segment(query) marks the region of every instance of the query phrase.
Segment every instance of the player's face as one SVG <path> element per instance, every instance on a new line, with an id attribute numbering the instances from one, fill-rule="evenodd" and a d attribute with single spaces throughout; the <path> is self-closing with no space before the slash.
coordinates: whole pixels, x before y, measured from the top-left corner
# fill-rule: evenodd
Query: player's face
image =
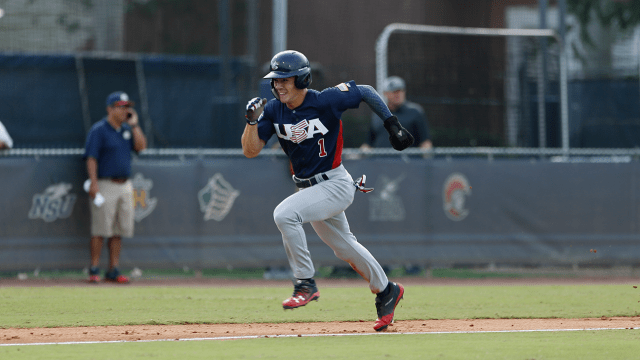
<path id="1" fill-rule="evenodd" d="M 295 85 L 295 77 L 290 77 L 277 79 L 279 78 L 274 79 L 274 87 L 280 98 L 280 101 L 288 105 L 296 105 L 292 107 L 295 107 L 301 103 L 303 99 L 304 89 L 298 89 Z"/>

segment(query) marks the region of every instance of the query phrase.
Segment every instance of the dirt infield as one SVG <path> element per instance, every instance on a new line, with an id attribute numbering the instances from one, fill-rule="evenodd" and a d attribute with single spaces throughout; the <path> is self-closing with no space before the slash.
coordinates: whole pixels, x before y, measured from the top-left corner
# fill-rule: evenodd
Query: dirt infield
<path id="1" fill-rule="evenodd" d="M 169 340 L 196 338 L 207 338 L 257 336 L 328 334 L 374 333 L 372 321 L 359 322 L 294 323 L 278 324 L 242 324 L 186 325 L 145 325 L 61 328 L 9 329 L 0 329 L 0 344 L 22 343 L 51 343 L 74 342 L 114 341 Z M 433 320 L 398 321 L 388 328 L 388 332 L 416 333 L 437 332 L 535 330 L 552 329 L 589 329 L 618 328 L 640 328 L 640 316 L 630 318 L 562 319 L 511 319 Z"/>
<path id="2" fill-rule="evenodd" d="M 245 324 L 200 324 L 178 325 L 142 325 L 54 328 L 0 329 L 0 344 L 49 343 L 75 342 L 163 340 L 256 336 L 335 334 L 375 333 L 372 321 L 343 322 L 265 324 L 261 323 Z M 623 329 L 640 328 L 640 317 L 604 317 L 600 318 L 568 319 L 498 319 L 424 320 L 398 321 L 388 328 L 388 332 L 416 333 L 437 332 L 498 331 L 564 329 L 601 329 L 616 328 Z M 494 279 L 472 280 L 430 279 L 415 278 L 399 279 L 404 285 L 452 285 L 456 286 L 475 285 L 507 285 L 566 284 L 637 284 L 640 280 L 636 278 L 617 278 L 545 279 Z M 254 285 L 265 286 L 274 285 L 281 286 L 288 282 L 278 281 L 249 281 L 197 279 L 179 280 L 142 280 L 126 286 L 247 286 Z M 83 281 L 63 280 L 37 280 L 21 281 L 0 279 L 0 287 L 31 286 L 92 286 Z M 321 279 L 317 281 L 324 286 L 355 286 L 362 285 L 362 281 Z M 123 286 L 102 284 L 99 286 Z"/>

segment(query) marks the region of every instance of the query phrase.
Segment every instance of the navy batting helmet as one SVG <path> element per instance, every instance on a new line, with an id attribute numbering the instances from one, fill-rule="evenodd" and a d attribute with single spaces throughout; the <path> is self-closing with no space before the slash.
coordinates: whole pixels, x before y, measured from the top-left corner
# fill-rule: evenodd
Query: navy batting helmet
<path id="1" fill-rule="evenodd" d="M 270 68 L 271 72 L 264 76 L 265 79 L 269 79 L 295 77 L 295 86 L 300 89 L 303 89 L 308 87 L 312 81 L 310 64 L 307 58 L 302 53 L 288 49 L 277 54 L 272 58 Z M 273 80 L 271 80 L 272 90 L 273 92 Z"/>

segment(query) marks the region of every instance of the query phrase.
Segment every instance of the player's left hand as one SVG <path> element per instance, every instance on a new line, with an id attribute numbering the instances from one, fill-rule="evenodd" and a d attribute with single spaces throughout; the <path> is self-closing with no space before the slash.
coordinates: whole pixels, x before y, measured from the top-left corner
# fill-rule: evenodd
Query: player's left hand
<path id="1" fill-rule="evenodd" d="M 401 151 L 411 146 L 414 142 L 414 138 L 399 122 L 397 116 L 392 116 L 384 121 L 384 126 L 389 134 L 389 139 L 392 146 L 395 150 Z"/>

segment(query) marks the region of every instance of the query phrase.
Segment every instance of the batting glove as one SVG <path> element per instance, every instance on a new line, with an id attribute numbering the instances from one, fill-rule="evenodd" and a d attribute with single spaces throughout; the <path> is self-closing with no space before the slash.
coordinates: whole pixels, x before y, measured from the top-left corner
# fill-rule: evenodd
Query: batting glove
<path id="1" fill-rule="evenodd" d="M 264 110 L 264 106 L 267 102 L 266 98 L 257 97 L 252 99 L 247 103 L 246 108 L 246 120 L 249 125 L 255 125 L 258 123 L 260 116 Z"/>
<path id="2" fill-rule="evenodd" d="M 361 177 L 354 181 L 354 184 L 357 190 L 363 192 L 363 193 L 367 193 L 372 191 L 375 189 L 371 188 L 367 188 L 365 187 L 366 179 L 366 175 L 363 174 L 362 177 Z"/>
<path id="3" fill-rule="evenodd" d="M 392 116 L 384 121 L 384 126 L 389 134 L 389 139 L 392 146 L 395 150 L 401 151 L 411 146 L 414 142 L 414 138 L 399 122 L 397 116 Z"/>

